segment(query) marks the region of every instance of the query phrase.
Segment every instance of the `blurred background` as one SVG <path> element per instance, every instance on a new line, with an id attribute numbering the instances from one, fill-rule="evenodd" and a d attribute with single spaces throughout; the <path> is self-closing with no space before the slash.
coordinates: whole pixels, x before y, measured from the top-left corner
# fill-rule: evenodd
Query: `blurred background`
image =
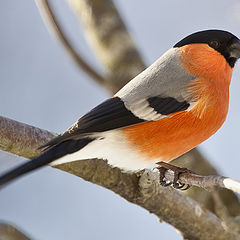
<path id="1" fill-rule="evenodd" d="M 58 133 L 63 131 L 83 114 L 109 96 L 108 92 L 93 81 L 74 64 L 55 37 L 50 35 L 33 0 L 0 0 L 0 114 L 9 118 Z M 32 238 L 41 240 L 56 239 L 60 240 L 69 239 L 136 239 L 140 240 L 161 237 L 161 239 L 181 239 L 180 235 L 170 226 L 164 223 L 159 223 L 158 219 L 145 210 L 127 202 L 115 194 L 103 188 L 87 182 L 60 170 L 45 167 L 16 181 L 0 191 L 0 221 L 7 221 L 17 226 Z M 216 28 L 230 31 L 240 37 L 240 4 L 238 0 L 227 1 L 223 0 L 181 1 L 174 0 L 162 1 L 114 0 L 116 5 L 147 65 L 152 63 L 167 50 L 186 35 L 196 31 Z M 236 64 L 231 86 L 230 108 L 227 120 L 222 129 L 210 139 L 199 147 L 202 153 L 216 165 L 222 174 L 239 180 L 239 149 L 240 113 L 239 109 L 240 65 Z M 71 41 L 81 54 L 99 71 L 104 71 L 87 43 L 78 21 L 66 1 L 51 0 L 60 20 Z M 0 165 L 1 171 L 18 164 L 25 159 L 0 151 Z"/>

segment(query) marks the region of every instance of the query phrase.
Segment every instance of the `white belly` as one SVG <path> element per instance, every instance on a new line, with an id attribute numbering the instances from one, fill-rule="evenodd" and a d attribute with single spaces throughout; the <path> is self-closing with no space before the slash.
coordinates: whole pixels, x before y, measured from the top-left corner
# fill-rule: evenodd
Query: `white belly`
<path id="1" fill-rule="evenodd" d="M 118 167 L 126 171 L 137 171 L 145 168 L 149 168 L 154 167 L 156 162 L 160 161 L 160 159 L 149 159 L 141 154 L 127 141 L 125 137 L 121 132 L 121 130 L 111 130 L 113 131 L 102 132 L 95 136 L 101 136 L 101 139 L 97 139 L 91 142 L 86 146 L 82 149 L 74 153 L 67 155 L 56 160 L 49 165 L 53 165 L 52 166 L 64 163 L 80 160 L 97 158 L 107 160 L 109 164 L 115 167 Z"/>

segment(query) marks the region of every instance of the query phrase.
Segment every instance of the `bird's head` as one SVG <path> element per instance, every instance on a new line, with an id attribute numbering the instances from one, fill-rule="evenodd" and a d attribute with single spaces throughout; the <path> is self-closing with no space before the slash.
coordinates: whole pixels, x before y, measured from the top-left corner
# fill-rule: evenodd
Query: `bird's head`
<path id="1" fill-rule="evenodd" d="M 240 41 L 236 36 L 229 32 L 221 30 L 204 30 L 206 31 L 202 31 L 194 33 L 184 38 L 176 44 L 175 43 L 174 47 L 183 47 L 188 45 L 197 46 L 196 44 L 204 44 L 221 54 L 226 60 L 231 67 L 235 67 L 234 66 L 238 58 L 240 58 Z"/>
<path id="2" fill-rule="evenodd" d="M 176 44 L 175 43 L 174 48 L 178 48 L 182 50 L 183 55 L 182 60 L 184 65 L 192 74 L 197 75 L 204 76 L 204 75 L 208 76 L 212 75 L 212 78 L 219 78 L 219 76 L 223 77 L 225 75 L 227 80 L 228 78 L 230 82 L 233 67 L 240 56 L 240 40 L 236 36 L 229 32 L 221 30 L 206 30 L 204 31 L 196 32 L 184 38 Z"/>

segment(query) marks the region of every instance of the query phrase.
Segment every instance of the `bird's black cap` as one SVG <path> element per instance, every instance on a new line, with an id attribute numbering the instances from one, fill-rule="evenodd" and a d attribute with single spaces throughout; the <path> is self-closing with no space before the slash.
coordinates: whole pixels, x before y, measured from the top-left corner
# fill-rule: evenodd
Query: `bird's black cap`
<path id="1" fill-rule="evenodd" d="M 194 33 L 186 37 L 173 46 L 176 47 L 181 47 L 190 44 L 199 43 L 203 43 L 207 44 L 214 49 L 223 55 L 231 67 L 234 67 L 234 65 L 236 61 L 240 56 L 240 42 L 238 38 L 236 36 L 229 32 L 221 30 L 204 30 L 206 31 L 202 31 Z"/>

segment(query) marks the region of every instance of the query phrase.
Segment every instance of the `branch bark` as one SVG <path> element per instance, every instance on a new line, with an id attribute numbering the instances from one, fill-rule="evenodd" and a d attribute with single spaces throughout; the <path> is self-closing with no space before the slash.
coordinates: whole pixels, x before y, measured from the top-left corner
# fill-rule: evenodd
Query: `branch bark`
<path id="1" fill-rule="evenodd" d="M 1 222 L 3 223 L 0 223 L 0 239 L 5 240 L 30 240 L 30 238 L 20 231 L 15 227 L 9 224 L 5 223 Z"/>
<path id="2" fill-rule="evenodd" d="M 16 155 L 25 157 L 30 159 L 40 154 L 40 151 L 36 149 L 44 143 L 52 138 L 57 135 L 50 132 L 22 123 L 0 116 L 0 149 L 4 151 L 12 153 Z"/>
<path id="3" fill-rule="evenodd" d="M 162 220 L 174 226 L 182 233 L 184 237 L 189 239 L 228 240 L 240 240 L 240 236 L 236 229 L 232 228 L 233 224 L 226 224 L 209 211 L 204 208 L 197 202 L 175 190 L 161 187 L 158 182 L 159 176 L 158 174 L 150 171 L 146 171 L 138 174 L 121 172 L 120 169 L 111 167 L 103 160 L 95 159 L 62 164 L 55 167 L 73 174 L 91 182 L 109 189 L 127 200 L 144 208 L 155 215 Z M 9 152 L 28 158 L 30 156 L 35 156 L 39 153 L 34 148 L 35 145 L 39 146 L 43 142 L 49 140 L 49 136 L 55 136 L 51 133 L 34 127 L 1 117 L 0 120 L 0 129 L 5 129 L 5 141 L 1 141 L 1 149 L 8 149 Z M 32 142 L 32 136 L 28 133 L 33 132 L 35 141 L 31 149 L 27 144 Z M 12 141 L 13 137 L 17 139 L 16 143 L 18 148 L 12 147 Z M 18 151 L 20 147 L 22 150 Z"/>

